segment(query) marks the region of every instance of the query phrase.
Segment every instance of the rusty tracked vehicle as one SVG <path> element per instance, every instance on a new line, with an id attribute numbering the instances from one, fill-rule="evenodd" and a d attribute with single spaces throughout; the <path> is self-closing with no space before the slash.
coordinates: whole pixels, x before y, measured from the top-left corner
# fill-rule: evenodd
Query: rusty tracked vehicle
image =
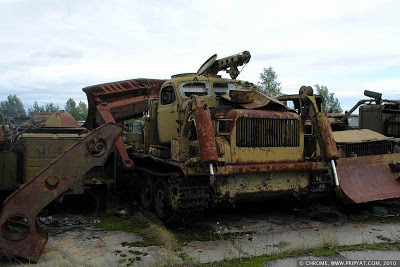
<path id="1" fill-rule="evenodd" d="M 378 163 L 379 182 L 391 181 L 392 191 L 360 199 L 358 194 L 364 173 L 360 173 L 356 165 L 363 162 L 356 158 L 346 158 L 340 159 L 328 117 L 319 106 L 311 88 L 304 86 L 300 89 L 298 97 L 308 111 L 300 114 L 282 103 L 259 92 L 259 88 L 254 84 L 236 79 L 239 74 L 238 68 L 250 61 L 250 52 L 246 52 L 220 59 L 215 55 L 205 62 L 198 72 L 175 75 L 168 80 L 137 79 L 101 84 L 84 88 L 89 104 L 89 114 L 84 126 L 91 131 L 65 153 L 75 155 L 75 161 L 70 163 L 62 160 L 68 157 L 62 154 L 58 160 L 69 166 L 68 170 L 76 168 L 76 158 L 92 159 L 87 151 L 102 151 L 102 144 L 109 148 L 115 136 L 115 150 L 118 160 L 114 167 L 115 182 L 139 199 L 144 209 L 153 210 L 166 225 L 189 220 L 211 205 L 217 203 L 226 203 L 291 196 L 323 196 L 335 190 L 356 202 L 365 202 L 379 199 L 400 197 L 400 187 L 396 180 L 400 175 L 400 153 L 371 156 L 370 160 Z M 0 238 L 0 248 L 36 262 L 47 240 L 36 226 L 34 218 L 45 203 L 40 201 L 27 216 L 25 210 L 20 211 L 17 200 L 29 198 L 34 204 L 32 195 L 38 194 L 42 191 L 49 196 L 46 203 L 54 199 L 80 178 L 68 172 L 61 180 L 69 183 L 54 192 L 54 176 L 63 172 L 57 169 L 57 158 L 54 163 L 41 171 L 28 183 L 23 185 L 5 201 L 0 219 L 3 234 Z M 12 216 L 26 218 L 29 226 L 24 235 L 15 237 L 6 232 Z M 113 123 L 125 124 L 129 119 L 139 119 L 122 136 Z M 80 165 L 84 174 L 93 164 L 88 161 Z M 222 77 L 217 74 L 223 70 L 227 71 L 232 79 Z M 108 134 L 96 135 L 110 123 Z M 104 163 L 108 150 L 100 158 L 96 163 Z M 28 192 L 33 183 L 38 186 L 36 191 Z M 347 168 L 340 168 L 346 164 L 351 165 Z M 356 183 L 349 186 L 355 178 Z"/>
<path id="2" fill-rule="evenodd" d="M 287 195 L 304 196 L 322 196 L 334 190 L 357 202 L 364 202 L 387 198 L 400 197 L 400 187 L 396 180 L 400 175 L 399 171 L 400 153 L 380 153 L 369 159 L 378 163 L 374 170 L 380 182 L 390 184 L 390 192 L 380 191 L 369 194 L 360 200 L 358 195 L 363 186 L 346 184 L 356 181 L 362 184 L 365 174 L 357 166 L 365 166 L 365 162 L 352 158 L 340 159 L 343 163 L 337 164 L 339 155 L 328 117 L 319 106 L 320 99 L 314 97 L 311 87 L 301 87 L 298 97 L 308 112 L 301 114 L 274 99 L 263 95 L 255 84 L 235 79 L 239 74 L 238 67 L 249 62 L 251 53 L 245 52 L 218 60 L 216 54 L 205 62 L 198 72 L 175 75 L 169 80 L 138 79 L 91 86 L 83 89 L 88 96 L 89 106 L 89 116 L 85 126 L 90 129 L 106 122 L 116 122 L 121 123 L 127 119 L 140 117 L 146 113 L 138 134 L 143 134 L 141 144 L 129 145 L 129 138 L 121 137 L 116 146 L 122 162 L 121 173 L 125 173 L 125 187 L 137 195 L 145 209 L 154 209 L 159 218 L 166 224 L 189 219 L 212 204 L 280 197 Z M 223 78 L 217 74 L 224 69 L 232 79 Z"/>

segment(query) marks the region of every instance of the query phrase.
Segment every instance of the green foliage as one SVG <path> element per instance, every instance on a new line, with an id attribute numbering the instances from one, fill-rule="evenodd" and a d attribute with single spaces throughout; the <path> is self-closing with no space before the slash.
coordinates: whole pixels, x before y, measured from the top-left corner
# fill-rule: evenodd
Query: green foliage
<path id="1" fill-rule="evenodd" d="M 28 115 L 31 116 L 35 114 L 36 113 L 41 112 L 45 112 L 44 106 L 39 106 L 37 101 L 34 101 L 34 103 L 32 107 L 30 108 L 28 108 Z"/>
<path id="2" fill-rule="evenodd" d="M 76 119 L 75 115 L 77 115 L 76 106 L 76 102 L 71 98 L 69 98 L 66 103 L 64 107 L 65 112 L 69 113 Z M 77 118 L 79 119 L 81 118 Z"/>
<path id="3" fill-rule="evenodd" d="M 71 98 L 69 98 L 64 106 L 65 112 L 70 113 L 77 121 L 80 120 L 86 120 L 86 118 L 88 113 L 87 104 L 83 102 L 81 100 L 77 106 L 76 102 Z"/>
<path id="4" fill-rule="evenodd" d="M 87 118 L 88 113 L 88 109 L 86 103 L 85 103 L 81 101 L 80 101 L 77 107 L 77 110 L 80 115 L 85 119 Z"/>
<path id="5" fill-rule="evenodd" d="M 0 102 L 0 113 L 10 116 L 14 117 L 19 116 L 26 116 L 26 112 L 22 103 L 22 102 L 15 94 L 13 95 L 10 94 L 6 100 Z"/>
<path id="6" fill-rule="evenodd" d="M 261 88 L 263 93 L 269 96 L 275 97 L 281 95 L 282 95 L 281 87 L 279 82 L 277 82 L 277 77 L 278 77 L 276 73 L 271 66 L 268 68 L 264 68 L 262 73 L 260 73 L 260 81 L 258 84 Z"/>
<path id="7" fill-rule="evenodd" d="M 315 87 L 316 91 L 316 93 L 322 96 L 324 100 L 324 103 L 326 112 L 331 113 L 342 113 L 343 111 L 340 105 L 339 101 L 335 96 L 334 98 L 334 93 L 329 93 L 329 91 L 327 87 L 325 86 L 316 84 L 314 87 Z"/>
<path id="8" fill-rule="evenodd" d="M 45 111 L 48 112 L 58 112 L 60 109 L 58 105 L 54 105 L 53 103 L 49 103 L 45 105 Z"/>
<path id="9" fill-rule="evenodd" d="M 36 100 L 31 108 L 28 108 L 28 115 L 31 116 L 39 112 L 58 112 L 60 109 L 58 105 L 54 105 L 53 103 L 49 103 L 44 106 L 39 106 L 38 102 Z"/>

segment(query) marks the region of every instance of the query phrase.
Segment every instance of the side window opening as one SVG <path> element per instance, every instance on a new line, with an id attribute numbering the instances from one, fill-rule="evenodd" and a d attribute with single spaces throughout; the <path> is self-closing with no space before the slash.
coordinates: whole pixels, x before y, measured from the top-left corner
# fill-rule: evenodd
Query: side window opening
<path id="1" fill-rule="evenodd" d="M 214 83 L 213 86 L 214 91 L 216 95 L 216 96 L 220 96 L 224 94 L 228 94 L 230 90 L 236 90 L 236 85 L 232 83 Z"/>
<path id="2" fill-rule="evenodd" d="M 161 98 L 161 103 L 162 105 L 173 104 L 171 103 L 175 102 L 176 98 L 175 92 L 173 87 L 172 86 L 168 86 L 162 89 Z"/>
<path id="3" fill-rule="evenodd" d="M 194 95 L 203 96 L 210 95 L 209 85 L 208 83 L 198 82 L 191 82 L 189 83 L 184 83 L 179 86 L 181 96 L 184 98 L 190 97 L 190 95 Z"/>

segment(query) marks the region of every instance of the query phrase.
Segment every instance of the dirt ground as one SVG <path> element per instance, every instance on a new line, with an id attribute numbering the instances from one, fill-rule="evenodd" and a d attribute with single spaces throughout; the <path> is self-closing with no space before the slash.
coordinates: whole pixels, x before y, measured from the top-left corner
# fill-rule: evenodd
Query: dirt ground
<path id="1" fill-rule="evenodd" d="M 259 203 L 245 204 L 232 208 L 214 208 L 201 215 L 194 223 L 174 229 L 154 228 L 125 228 L 119 225 L 134 223 L 136 211 L 121 212 L 127 219 L 114 217 L 104 214 L 91 214 L 81 215 L 65 213 L 69 210 L 40 217 L 42 222 L 50 232 L 50 237 L 37 266 L 173 266 L 179 264 L 193 265 L 203 263 L 218 262 L 263 255 L 276 255 L 281 253 L 319 248 L 327 250 L 343 246 L 400 242 L 400 201 L 390 201 L 347 207 L 339 204 L 299 203 L 292 201 L 270 201 Z M 8 256 L 3 256 L 0 266 L 29 265 L 28 262 Z M 278 265 L 287 263 L 277 260 L 268 263 L 269 267 L 274 262 Z M 392 252 L 398 254 L 400 259 L 400 250 Z M 156 224 L 149 216 L 151 224 Z M 296 262 L 291 258 L 290 263 Z M 113 210 L 120 210 L 118 206 Z"/>

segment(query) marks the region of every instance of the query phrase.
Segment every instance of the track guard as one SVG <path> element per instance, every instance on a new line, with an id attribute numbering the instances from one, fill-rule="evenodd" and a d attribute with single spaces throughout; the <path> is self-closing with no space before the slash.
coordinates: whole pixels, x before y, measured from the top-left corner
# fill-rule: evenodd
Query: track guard
<path id="1" fill-rule="evenodd" d="M 92 131 L 60 155 L 45 168 L 36 174 L 33 179 L 22 185 L 4 201 L 2 211 L 0 215 L 0 225 L 1 229 L 0 240 L 0 248 L 6 252 L 22 257 L 33 262 L 37 262 L 47 242 L 48 237 L 48 233 L 37 225 L 35 219 L 40 211 L 69 188 L 76 182 L 80 180 L 85 173 L 95 166 L 103 165 L 111 151 L 117 139 L 122 132 L 122 128 L 116 124 L 105 124 Z M 14 227 L 20 227 L 23 231 L 16 232 Z"/>
<path id="2" fill-rule="evenodd" d="M 337 170 L 340 188 L 346 196 L 356 203 L 362 203 L 400 197 L 400 170 L 392 166 L 399 166 L 400 160 L 400 154 L 387 154 L 383 155 L 368 156 L 348 158 L 341 158 L 337 160 Z"/>

